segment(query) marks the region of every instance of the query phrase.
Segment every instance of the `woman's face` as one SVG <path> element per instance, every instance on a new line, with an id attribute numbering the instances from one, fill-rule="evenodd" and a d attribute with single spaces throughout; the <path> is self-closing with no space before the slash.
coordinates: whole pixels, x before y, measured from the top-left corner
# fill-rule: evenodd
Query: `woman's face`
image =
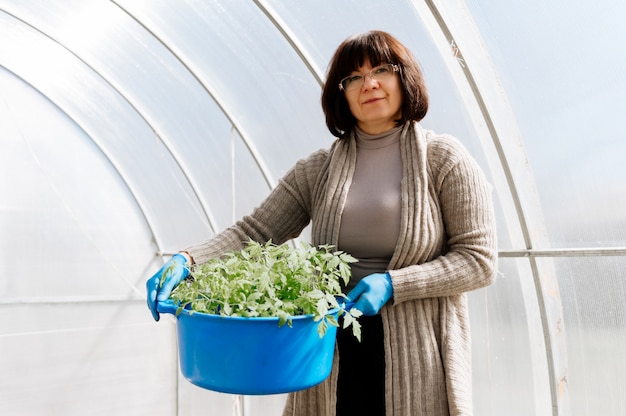
<path id="1" fill-rule="evenodd" d="M 345 96 L 352 114 L 357 120 L 357 124 L 365 133 L 372 134 L 376 134 L 381 133 L 395 127 L 395 120 L 401 119 L 401 110 L 403 93 L 402 92 L 400 80 L 396 72 L 392 76 L 381 79 L 376 79 L 368 74 L 372 70 L 369 60 L 366 60 L 362 66 L 351 73 L 350 75 L 360 75 L 367 74 L 361 87 L 353 90 L 345 91 Z"/>

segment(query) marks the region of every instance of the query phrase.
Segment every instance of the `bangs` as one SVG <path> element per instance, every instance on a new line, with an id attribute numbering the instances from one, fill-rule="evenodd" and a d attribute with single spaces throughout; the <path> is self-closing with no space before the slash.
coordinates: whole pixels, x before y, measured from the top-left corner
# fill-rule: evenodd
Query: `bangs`
<path id="1" fill-rule="evenodd" d="M 368 33 L 365 35 L 360 35 L 347 40 L 341 54 L 337 58 L 337 68 L 339 72 L 347 75 L 354 71 L 363 65 L 368 58 L 372 67 L 387 63 L 397 63 L 392 49 L 385 38 L 375 33 Z"/>

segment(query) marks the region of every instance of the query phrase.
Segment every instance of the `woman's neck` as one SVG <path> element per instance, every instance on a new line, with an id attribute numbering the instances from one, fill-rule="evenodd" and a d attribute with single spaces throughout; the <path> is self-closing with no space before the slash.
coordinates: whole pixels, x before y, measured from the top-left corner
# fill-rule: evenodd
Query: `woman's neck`
<path id="1" fill-rule="evenodd" d="M 392 129 L 396 126 L 396 122 L 392 120 L 378 123 L 365 123 L 357 122 L 357 126 L 365 133 L 371 135 L 377 135 L 383 133 Z"/>

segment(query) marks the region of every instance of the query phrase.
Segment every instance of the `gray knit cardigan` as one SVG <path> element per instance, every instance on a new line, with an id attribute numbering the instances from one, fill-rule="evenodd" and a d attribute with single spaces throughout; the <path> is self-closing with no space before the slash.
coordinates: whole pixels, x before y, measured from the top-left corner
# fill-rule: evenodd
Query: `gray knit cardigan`
<path id="1" fill-rule="evenodd" d="M 462 145 L 454 138 L 424 130 L 417 122 L 404 125 L 400 140 L 403 168 L 401 217 L 401 229 L 397 245 L 389 266 L 393 289 L 393 298 L 382 310 L 386 371 L 386 416 L 427 416 L 472 415 L 470 332 L 466 292 L 484 287 L 494 282 L 496 266 L 496 236 L 490 188 L 480 168 Z M 356 158 L 356 140 L 352 137 L 335 141 L 330 149 L 318 151 L 300 161 L 286 174 L 264 202 L 250 214 L 207 242 L 186 248 L 197 264 L 229 251 L 240 249 L 246 240 L 271 241 L 279 244 L 298 236 L 311 221 L 312 244 L 337 244 L 342 212 L 355 168 Z M 334 416 L 336 403 L 337 363 L 340 358 L 335 353 L 335 364 L 329 378 L 315 387 L 289 394 L 283 416 Z"/>

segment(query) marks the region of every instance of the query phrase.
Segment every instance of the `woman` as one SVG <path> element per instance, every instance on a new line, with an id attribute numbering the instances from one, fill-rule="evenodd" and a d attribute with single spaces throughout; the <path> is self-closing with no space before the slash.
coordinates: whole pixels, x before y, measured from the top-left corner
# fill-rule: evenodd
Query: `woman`
<path id="1" fill-rule="evenodd" d="M 157 320 L 156 299 L 166 299 L 173 288 L 187 275 L 185 264 L 200 263 L 229 251 L 241 249 L 247 240 L 283 242 L 295 237 L 311 222 L 312 244 L 332 244 L 356 257 L 351 283 L 345 291 L 363 313 L 362 344 L 339 330 L 335 361 L 330 377 L 318 386 L 289 395 L 283 415 L 340 416 L 348 415 L 439 416 L 472 414 L 469 320 L 465 292 L 492 284 L 495 275 L 496 239 L 490 190 L 481 170 L 457 139 L 425 130 L 418 123 L 428 111 L 428 97 L 419 65 L 405 46 L 385 32 L 372 31 L 344 40 L 332 59 L 321 99 L 328 129 L 338 138 L 329 149 L 321 150 L 296 163 L 259 207 L 210 241 L 190 247 L 173 257 L 147 284 L 149 306 Z M 158 284 L 164 269 L 175 263 L 177 271 L 159 289 Z"/>

